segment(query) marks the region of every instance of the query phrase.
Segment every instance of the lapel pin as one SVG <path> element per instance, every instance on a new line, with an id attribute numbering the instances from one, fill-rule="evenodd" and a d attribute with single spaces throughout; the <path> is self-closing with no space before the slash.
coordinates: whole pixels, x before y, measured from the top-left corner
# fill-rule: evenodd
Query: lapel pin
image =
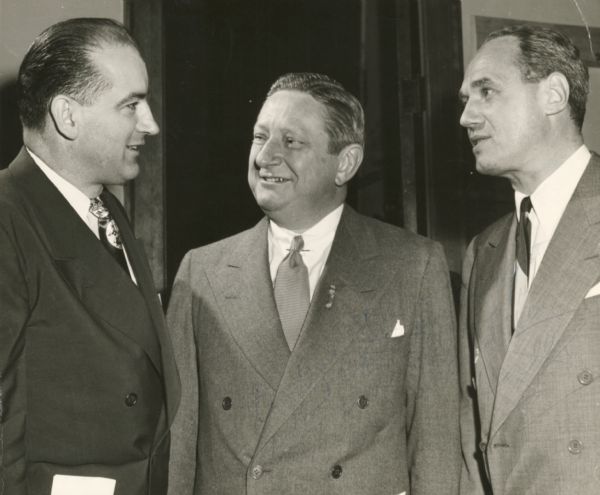
<path id="1" fill-rule="evenodd" d="M 328 293 L 329 298 L 327 303 L 325 304 L 325 308 L 329 309 L 332 307 L 336 289 L 335 284 L 334 286 L 333 284 L 329 286 Z"/>

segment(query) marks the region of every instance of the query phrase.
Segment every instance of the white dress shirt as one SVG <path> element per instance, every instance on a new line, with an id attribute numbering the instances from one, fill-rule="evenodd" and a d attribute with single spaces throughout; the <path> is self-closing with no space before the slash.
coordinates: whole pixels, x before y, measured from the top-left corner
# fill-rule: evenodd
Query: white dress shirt
<path id="1" fill-rule="evenodd" d="M 589 162 L 591 154 L 586 146 L 582 144 L 568 159 L 540 184 L 530 196 L 532 207 L 529 217 L 531 224 L 531 251 L 529 273 L 529 286 L 530 286 L 539 268 L 546 250 L 571 197 Z M 517 219 L 520 215 L 520 204 L 525 195 L 515 190 L 515 199 Z"/>
<path id="2" fill-rule="evenodd" d="M 274 282 L 279 265 L 288 253 L 293 238 L 298 235 L 302 235 L 304 246 L 301 252 L 302 259 L 307 267 L 309 276 L 310 295 L 311 299 L 324 268 L 332 246 L 333 241 L 343 210 L 343 203 L 312 227 L 300 234 L 278 226 L 274 221 L 269 221 L 268 238 L 268 249 L 271 280 Z"/>
<path id="3" fill-rule="evenodd" d="M 99 240 L 99 235 L 98 218 L 89 212 L 91 201 L 82 191 L 58 174 L 30 150 L 25 148 L 35 163 L 45 175 L 59 191 L 83 221 Z M 131 279 L 137 284 L 125 247 L 123 245 L 123 250 Z"/>

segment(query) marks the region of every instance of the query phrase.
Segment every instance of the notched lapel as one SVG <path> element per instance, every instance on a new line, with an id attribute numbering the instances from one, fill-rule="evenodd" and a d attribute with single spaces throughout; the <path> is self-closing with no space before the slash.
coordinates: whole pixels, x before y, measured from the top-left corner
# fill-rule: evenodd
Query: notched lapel
<path id="1" fill-rule="evenodd" d="M 33 162 L 24 149 L 11 166 L 10 171 L 27 199 L 27 212 L 40 238 L 48 250 L 62 276 L 66 279 L 86 309 L 92 312 L 111 327 L 119 331 L 136 342 L 144 349 L 157 368 L 160 369 L 160 356 L 158 346 L 154 335 L 148 335 L 148 328 L 140 322 L 139 315 L 147 315 L 147 309 L 139 291 L 128 275 L 102 246 L 100 242 L 71 207 L 62 195 Z"/>
<path id="2" fill-rule="evenodd" d="M 87 269 L 78 259 L 55 259 L 55 263 L 58 269 L 62 274 L 66 282 L 79 297 L 82 298 L 84 289 L 92 285 L 91 278 Z"/>
<path id="3" fill-rule="evenodd" d="M 509 344 L 512 322 L 512 295 L 513 289 L 515 248 L 513 243 L 516 227 L 514 216 L 508 216 L 498 228 L 495 233 L 486 244 L 481 246 L 478 251 L 477 268 L 479 275 L 479 280 L 472 290 L 472 296 L 475 303 L 474 314 L 475 322 L 475 335 L 479 349 L 482 362 L 492 391 L 496 390 L 501 367 Z"/>
<path id="4" fill-rule="evenodd" d="M 223 263 L 207 271 L 207 276 L 230 332 L 244 354 L 256 370 L 271 387 L 276 390 L 286 367 L 290 354 L 281 326 L 273 295 L 273 291 L 268 264 L 267 239 L 267 222 L 265 218 L 253 229 L 248 231 L 246 239 L 242 240 L 234 251 L 228 255 Z"/>
<path id="5" fill-rule="evenodd" d="M 560 221 L 533 282 L 501 371 L 492 429 L 497 430 L 515 407 L 518 401 L 558 342 L 564 334 L 575 312 L 584 300 L 586 294 L 597 281 L 600 273 L 600 194 L 600 165 L 596 159 L 591 162 L 579 183 Z"/>

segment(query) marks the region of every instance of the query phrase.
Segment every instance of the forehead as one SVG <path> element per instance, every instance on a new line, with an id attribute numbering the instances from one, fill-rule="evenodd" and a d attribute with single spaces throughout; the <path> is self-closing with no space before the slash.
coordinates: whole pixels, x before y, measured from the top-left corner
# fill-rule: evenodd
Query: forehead
<path id="1" fill-rule="evenodd" d="M 491 40 L 484 44 L 479 50 L 467 68 L 461 89 L 461 93 L 467 93 L 470 88 L 478 86 L 480 82 L 486 80 L 499 83 L 507 82 L 522 78 L 520 68 L 517 64 L 518 57 L 520 50 L 517 38 L 513 36 L 505 36 Z"/>
<path id="2" fill-rule="evenodd" d="M 129 45 L 105 45 L 90 52 L 90 58 L 103 76 L 114 85 L 126 85 L 139 90 L 144 90 L 147 85 L 148 76 L 145 64 L 137 50 L 133 47 Z"/>
<path id="3" fill-rule="evenodd" d="M 325 125 L 326 109 L 324 105 L 307 93 L 293 90 L 281 90 L 268 97 L 261 109 L 257 119 L 257 125 L 281 126 L 316 132 L 325 132 Z"/>

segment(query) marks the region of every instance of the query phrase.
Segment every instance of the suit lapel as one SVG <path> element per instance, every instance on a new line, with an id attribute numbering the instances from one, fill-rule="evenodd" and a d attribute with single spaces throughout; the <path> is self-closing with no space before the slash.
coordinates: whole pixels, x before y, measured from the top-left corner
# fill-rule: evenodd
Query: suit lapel
<path id="1" fill-rule="evenodd" d="M 345 206 L 326 266 L 312 300 L 305 324 L 294 351 L 291 355 L 261 437 L 258 449 L 262 448 L 303 401 L 320 378 L 340 359 L 346 355 L 346 350 L 359 332 L 367 330 L 367 313 L 372 297 L 365 297 L 365 293 L 372 292 L 375 296 L 375 288 L 381 285 L 381 274 L 377 267 L 376 258 L 378 254 L 376 240 L 351 207 Z"/>
<path id="2" fill-rule="evenodd" d="M 503 360 L 510 341 L 512 318 L 512 301 L 515 251 L 514 240 L 516 225 L 514 215 L 505 218 L 485 244 L 479 250 L 477 268 L 480 274 L 477 278 L 478 282 L 473 289 L 473 295 L 475 303 L 475 335 L 489 385 L 493 395 L 496 389 Z"/>
<path id="3" fill-rule="evenodd" d="M 99 241 L 71 207 L 62 195 L 32 161 L 24 148 L 18 158 L 10 165 L 10 171 L 20 188 L 24 190 L 24 205 L 36 229 L 66 281 L 79 297 L 85 307 L 107 324 L 137 342 L 146 352 L 158 370 L 160 370 L 160 353 L 154 335 L 148 336 L 148 328 L 140 324 L 139 314 L 147 314 L 147 308 L 143 297 L 128 275 L 102 246 Z"/>
<path id="4" fill-rule="evenodd" d="M 124 209 L 118 200 L 112 194 L 108 193 L 104 195 L 108 206 L 120 230 L 130 263 L 136 278 L 137 284 L 142 294 L 154 325 L 160 346 L 160 361 L 162 365 L 160 369 L 163 375 L 167 397 L 167 416 L 172 422 L 178 405 L 180 393 L 180 381 L 174 358 L 172 343 L 167 331 L 163 311 L 155 287 L 145 251 L 141 240 L 136 238 L 126 217 Z"/>
<path id="5" fill-rule="evenodd" d="M 597 282 L 600 274 L 600 194 L 600 160 L 595 156 L 586 169 L 559 223 L 531 287 L 501 371 L 492 427 L 494 431 L 501 426 L 537 373 L 563 334 L 569 322 L 590 288 Z"/>
<path id="6" fill-rule="evenodd" d="M 243 234 L 233 250 L 225 259 L 224 263 L 207 272 L 209 281 L 232 335 L 247 358 L 272 389 L 276 390 L 286 367 L 290 353 L 281 326 L 273 295 L 272 283 L 269 270 L 267 240 L 267 220 L 263 219 L 252 229 Z"/>

